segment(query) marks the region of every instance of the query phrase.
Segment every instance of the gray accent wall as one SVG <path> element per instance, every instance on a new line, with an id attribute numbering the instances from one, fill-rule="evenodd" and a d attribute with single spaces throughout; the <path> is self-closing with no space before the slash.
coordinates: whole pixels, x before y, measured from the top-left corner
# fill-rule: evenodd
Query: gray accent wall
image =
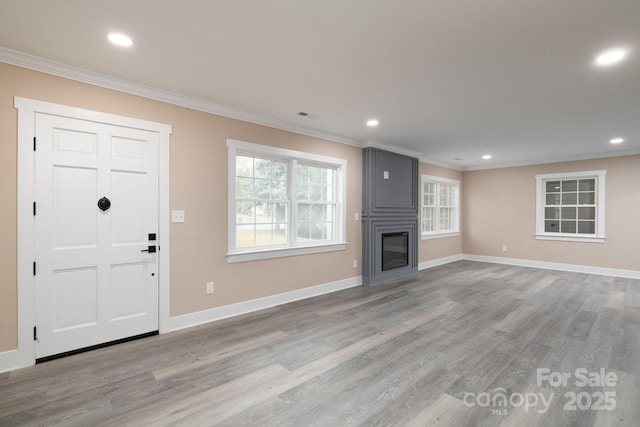
<path id="1" fill-rule="evenodd" d="M 363 152 L 363 211 L 362 216 L 363 238 L 363 260 L 362 264 L 363 284 L 373 285 L 408 275 L 418 273 L 418 188 L 419 182 L 418 159 L 374 148 L 365 148 Z M 382 233 L 409 232 L 409 265 L 382 272 Z"/>

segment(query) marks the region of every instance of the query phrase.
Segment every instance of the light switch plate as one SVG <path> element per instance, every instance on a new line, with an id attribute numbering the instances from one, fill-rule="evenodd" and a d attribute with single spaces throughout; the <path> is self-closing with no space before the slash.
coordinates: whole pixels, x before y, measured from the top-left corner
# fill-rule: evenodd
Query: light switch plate
<path id="1" fill-rule="evenodd" d="M 185 211 L 183 210 L 172 210 L 171 213 L 171 222 L 174 223 L 184 223 L 185 221 Z"/>
<path id="2" fill-rule="evenodd" d="M 389 178 L 389 171 L 384 171 L 383 174 L 383 179 L 388 180 Z"/>

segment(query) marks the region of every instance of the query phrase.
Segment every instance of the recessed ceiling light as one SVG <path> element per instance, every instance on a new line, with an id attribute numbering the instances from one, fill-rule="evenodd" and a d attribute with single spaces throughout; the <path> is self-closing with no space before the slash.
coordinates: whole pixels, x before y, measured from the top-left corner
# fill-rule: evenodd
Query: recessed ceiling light
<path id="1" fill-rule="evenodd" d="M 613 144 L 619 144 L 625 141 L 623 140 L 625 139 L 617 137 L 619 138 L 614 138 L 610 140 L 610 143 Z"/>
<path id="2" fill-rule="evenodd" d="M 487 160 L 492 158 L 493 157 L 489 154 L 486 154 L 482 156 L 482 159 Z"/>
<path id="3" fill-rule="evenodd" d="M 108 36 L 109 41 L 114 44 L 123 47 L 130 47 L 133 43 L 130 37 L 120 33 L 110 33 Z"/>
<path id="4" fill-rule="evenodd" d="M 367 126 L 372 127 L 374 127 L 378 125 L 379 123 L 380 122 L 376 119 L 371 119 L 366 122 Z"/>
<path id="5" fill-rule="evenodd" d="M 627 55 L 627 50 L 620 48 L 615 48 L 603 52 L 597 56 L 594 62 L 596 65 L 605 67 L 613 65 L 618 63 L 624 59 Z"/>

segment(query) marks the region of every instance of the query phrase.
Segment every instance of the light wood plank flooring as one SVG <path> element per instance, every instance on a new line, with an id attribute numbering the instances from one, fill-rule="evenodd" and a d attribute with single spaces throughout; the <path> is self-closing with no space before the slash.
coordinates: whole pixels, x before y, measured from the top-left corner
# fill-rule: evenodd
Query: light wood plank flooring
<path id="1" fill-rule="evenodd" d="M 47 425 L 91 426 L 161 425 L 294 426 L 388 425 L 443 426 L 637 426 L 640 419 L 640 281 L 636 280 L 462 261 L 424 271 L 414 277 L 375 287 L 354 288 L 175 333 L 148 338 L 40 364 L 23 370 L 0 374 L 0 426 Z M 536 369 L 575 374 L 576 368 L 616 373 L 616 386 L 577 386 L 573 376 L 566 386 L 551 387 L 546 381 L 538 385 Z M 615 410 L 565 410 L 566 393 L 583 393 L 581 406 L 605 391 L 615 392 Z M 527 409 L 517 396 L 548 399 L 546 412 L 542 403 Z M 511 399 L 511 403 L 485 405 L 481 397 L 501 394 Z"/>

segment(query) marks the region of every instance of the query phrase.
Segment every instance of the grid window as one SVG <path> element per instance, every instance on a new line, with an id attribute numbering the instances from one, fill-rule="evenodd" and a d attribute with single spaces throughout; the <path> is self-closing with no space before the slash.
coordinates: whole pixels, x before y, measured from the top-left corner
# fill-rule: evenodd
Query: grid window
<path id="1" fill-rule="evenodd" d="M 236 204 L 236 247 L 241 248 L 270 245 L 287 244 L 288 214 L 289 210 L 287 194 L 287 165 L 285 161 L 246 155 L 237 155 L 236 160 L 236 192 L 235 196 Z"/>
<path id="2" fill-rule="evenodd" d="M 459 181 L 449 180 L 441 178 L 422 175 L 422 219 L 421 224 L 423 236 L 430 236 L 446 235 L 459 232 Z"/>
<path id="3" fill-rule="evenodd" d="M 537 176 L 537 237 L 571 240 L 575 238 L 580 239 L 594 239 L 594 241 L 604 241 L 604 182 L 606 171 L 594 171 L 591 172 L 543 175 Z"/>
<path id="4" fill-rule="evenodd" d="M 346 248 L 344 236 L 345 220 L 344 203 L 346 168 L 346 161 L 322 156 L 237 141 L 228 140 L 229 152 L 229 261 L 233 262 L 342 249 Z"/>
<path id="5" fill-rule="evenodd" d="M 596 226 L 596 178 L 588 178 L 584 179 L 552 180 L 545 181 L 545 232 L 552 233 L 595 234 Z"/>
<path id="6" fill-rule="evenodd" d="M 332 167 L 299 164 L 296 166 L 297 182 L 297 241 L 307 241 L 334 240 L 336 235 L 337 206 L 336 177 L 336 169 Z"/>

